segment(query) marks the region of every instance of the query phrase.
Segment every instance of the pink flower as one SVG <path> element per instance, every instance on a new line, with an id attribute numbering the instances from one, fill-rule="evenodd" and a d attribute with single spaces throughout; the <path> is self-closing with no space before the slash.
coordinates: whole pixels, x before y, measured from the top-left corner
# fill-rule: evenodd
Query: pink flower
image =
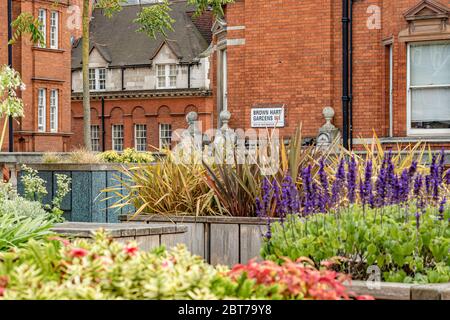
<path id="1" fill-rule="evenodd" d="M 85 249 L 81 248 L 73 248 L 72 250 L 71 248 L 70 254 L 72 257 L 76 257 L 81 258 L 87 255 L 88 253 L 89 252 Z"/>

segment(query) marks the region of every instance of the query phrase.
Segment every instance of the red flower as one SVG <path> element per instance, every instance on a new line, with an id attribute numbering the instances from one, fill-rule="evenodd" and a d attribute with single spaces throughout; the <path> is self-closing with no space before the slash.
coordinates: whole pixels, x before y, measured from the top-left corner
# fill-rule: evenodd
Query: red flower
<path id="1" fill-rule="evenodd" d="M 70 254 L 72 257 L 76 257 L 81 258 L 87 255 L 88 253 L 89 252 L 85 249 L 81 248 L 73 248 L 72 250 L 71 248 Z"/>
<path id="2" fill-rule="evenodd" d="M 5 290 L 8 283 L 8 277 L 6 276 L 0 276 L 0 296 L 3 296 Z"/>
<path id="3" fill-rule="evenodd" d="M 135 255 L 138 251 L 139 250 L 136 246 L 132 245 L 127 245 L 124 249 L 125 253 L 126 253 L 131 256 Z"/>

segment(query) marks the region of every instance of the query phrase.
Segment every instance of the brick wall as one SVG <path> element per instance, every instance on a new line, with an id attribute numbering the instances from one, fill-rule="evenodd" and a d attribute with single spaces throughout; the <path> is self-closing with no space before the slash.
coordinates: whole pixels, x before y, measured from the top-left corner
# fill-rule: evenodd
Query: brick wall
<path id="1" fill-rule="evenodd" d="M 21 97 L 24 103 L 25 111 L 25 117 L 14 124 L 15 130 L 15 151 L 67 151 L 68 138 L 71 134 L 70 100 L 70 85 L 71 73 L 70 66 L 71 56 L 70 33 L 66 26 L 68 1 L 59 1 L 56 6 L 52 0 L 43 0 L 39 1 L 33 0 L 13 0 L 13 19 L 23 12 L 30 12 L 37 18 L 39 8 L 47 9 L 47 44 L 49 44 L 50 26 L 50 11 L 59 11 L 59 49 L 37 48 L 32 44 L 28 36 L 22 37 L 13 47 L 13 66 L 21 75 L 22 79 L 26 86 L 26 90 L 21 93 Z M 46 132 L 37 132 L 37 92 L 39 88 L 47 88 L 47 115 Z M 59 89 L 59 104 L 58 133 L 49 133 L 50 106 L 50 89 Z M 7 48 L 2 45 L 0 49 L 0 57 L 4 57 Z M 7 28 L 6 20 L 0 19 L 4 26 L 0 29 L 3 33 Z M 7 147 L 6 142 L 3 146 L 4 151 Z M 4 12 L 0 7 L 0 15 Z"/>
<path id="2" fill-rule="evenodd" d="M 276 0 L 272 1 L 258 0 L 239 0 L 226 7 L 226 18 L 228 26 L 227 39 L 245 39 L 245 45 L 228 45 L 228 107 L 232 114 L 231 127 L 246 129 L 250 127 L 250 108 L 259 103 L 286 104 L 286 127 L 281 130 L 282 135 L 290 136 L 301 121 L 305 136 L 315 137 L 323 124 L 322 109 L 326 106 L 331 106 L 336 110 L 335 125 L 342 128 L 342 44 L 342 2 L 330 0 Z M 394 78 L 393 89 L 394 123 L 393 128 L 394 136 L 401 137 L 406 136 L 406 44 L 398 41 L 398 33 L 408 26 L 402 14 L 421 1 L 417 0 L 367 0 L 354 2 L 353 23 L 353 138 L 372 136 L 373 129 L 379 136 L 386 136 L 389 130 L 388 109 L 388 51 L 382 41 L 392 37 L 394 44 Z M 368 10 L 374 4 L 381 9 L 381 28 L 369 29 L 366 23 L 373 13 Z M 214 54 L 211 74 L 215 96 L 217 93 L 216 74 L 217 62 Z M 450 0 L 440 0 L 441 4 L 450 6 Z M 235 27 L 244 25 L 245 29 Z"/>
<path id="3" fill-rule="evenodd" d="M 111 133 L 113 124 L 120 124 L 124 125 L 124 148 L 134 148 L 134 124 L 147 124 L 147 145 L 152 146 L 159 147 L 159 123 L 172 124 L 172 131 L 187 128 L 187 123 L 185 118 L 187 113 L 194 111 L 198 113 L 204 130 L 212 128 L 212 108 L 213 102 L 211 97 L 183 97 L 181 98 L 130 99 L 128 100 L 105 100 L 105 129 L 106 133 L 105 140 L 106 142 L 105 149 L 109 151 L 112 147 L 112 135 Z M 72 136 L 70 145 L 73 150 L 83 145 L 83 116 L 82 101 L 72 101 L 72 130 L 75 134 Z M 101 131 L 101 101 L 91 101 L 91 121 L 92 125 L 99 125 Z M 155 151 L 149 147 L 148 150 Z"/>

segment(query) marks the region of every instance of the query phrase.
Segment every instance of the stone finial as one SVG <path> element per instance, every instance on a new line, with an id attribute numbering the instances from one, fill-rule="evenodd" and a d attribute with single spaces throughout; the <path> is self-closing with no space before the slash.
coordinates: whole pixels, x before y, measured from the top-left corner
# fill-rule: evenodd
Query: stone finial
<path id="1" fill-rule="evenodd" d="M 228 124 L 230 119 L 231 119 L 231 113 L 227 110 L 222 110 L 219 116 L 220 122 L 222 125 L 221 130 L 224 131 L 228 130 L 229 128 Z"/>
<path id="2" fill-rule="evenodd" d="M 193 123 L 198 120 L 198 114 L 196 112 L 193 111 L 189 112 L 186 116 L 186 120 L 189 125 L 195 124 Z"/>
<path id="3" fill-rule="evenodd" d="M 334 109 L 332 107 L 328 106 L 324 108 L 322 113 L 326 121 L 325 125 L 323 127 L 324 129 L 328 129 L 330 130 L 335 129 L 335 127 L 331 122 L 334 117 L 335 113 Z"/>
<path id="4" fill-rule="evenodd" d="M 188 131 L 191 136 L 194 137 L 198 130 L 196 123 L 198 120 L 198 115 L 196 112 L 192 111 L 186 115 L 186 120 L 188 124 Z"/>

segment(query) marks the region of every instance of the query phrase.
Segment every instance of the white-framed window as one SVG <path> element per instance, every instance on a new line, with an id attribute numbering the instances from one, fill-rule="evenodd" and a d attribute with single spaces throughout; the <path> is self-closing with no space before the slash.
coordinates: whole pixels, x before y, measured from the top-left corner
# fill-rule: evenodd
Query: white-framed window
<path id="1" fill-rule="evenodd" d="M 177 68 L 176 64 L 158 64 L 157 66 L 156 64 L 157 72 L 157 88 L 176 88 L 177 78 Z"/>
<path id="2" fill-rule="evenodd" d="M 38 46 L 41 47 L 46 47 L 46 34 L 47 36 L 46 29 L 47 31 L 46 24 L 46 10 L 44 9 L 39 9 L 38 12 L 38 21 L 40 22 L 39 29 L 40 31 L 43 35 L 43 41 L 44 41 L 43 45 L 39 43 Z"/>
<path id="3" fill-rule="evenodd" d="M 59 12 L 55 11 L 51 11 L 50 18 L 50 48 L 54 49 L 58 49 L 59 28 Z"/>
<path id="4" fill-rule="evenodd" d="M 50 132 L 57 132 L 58 130 L 58 97 L 58 91 L 57 89 L 54 89 L 50 90 Z"/>
<path id="5" fill-rule="evenodd" d="M 98 91 L 105 90 L 106 88 L 106 69 L 104 68 L 90 68 L 89 71 L 89 86 L 90 90 L 94 91 Z"/>
<path id="6" fill-rule="evenodd" d="M 162 148 L 171 148 L 172 136 L 172 128 L 171 124 L 166 124 L 160 123 L 159 126 L 159 147 Z"/>
<path id="7" fill-rule="evenodd" d="M 124 145 L 124 129 L 123 125 L 112 125 L 112 149 L 115 151 L 123 151 Z"/>
<path id="8" fill-rule="evenodd" d="M 450 41 L 441 41 L 439 42 L 429 42 L 415 43 L 408 44 L 408 55 L 407 96 L 407 126 L 409 135 L 417 135 L 428 134 L 437 135 L 450 133 Z"/>
<path id="9" fill-rule="evenodd" d="M 92 151 L 96 152 L 100 151 L 100 126 L 98 125 L 91 125 L 91 143 Z"/>
<path id="10" fill-rule="evenodd" d="M 42 89 L 38 89 L 38 131 L 41 132 L 45 132 L 46 130 L 46 89 L 40 88 Z"/>
<path id="11" fill-rule="evenodd" d="M 135 124 L 135 149 L 138 151 L 146 151 L 147 149 L 147 126 L 144 124 Z"/>

